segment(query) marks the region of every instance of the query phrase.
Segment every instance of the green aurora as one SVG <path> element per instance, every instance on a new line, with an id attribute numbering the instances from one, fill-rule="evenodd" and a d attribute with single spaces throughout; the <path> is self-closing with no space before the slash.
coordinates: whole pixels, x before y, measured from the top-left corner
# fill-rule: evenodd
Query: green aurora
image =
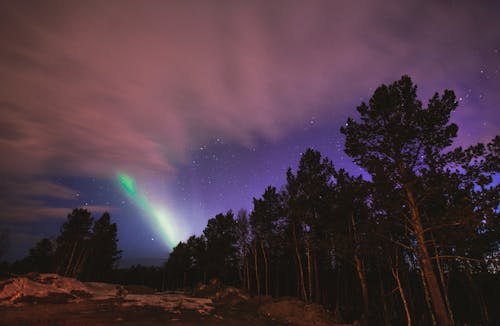
<path id="1" fill-rule="evenodd" d="M 125 193 L 137 207 L 141 208 L 148 216 L 152 217 L 151 221 L 154 223 L 152 227 L 160 232 L 162 240 L 169 248 L 173 248 L 177 244 L 178 240 L 175 235 L 178 234 L 177 229 L 173 220 L 172 216 L 165 211 L 155 206 L 137 189 L 135 180 L 130 175 L 123 173 L 117 173 L 116 177 L 121 187 Z"/>

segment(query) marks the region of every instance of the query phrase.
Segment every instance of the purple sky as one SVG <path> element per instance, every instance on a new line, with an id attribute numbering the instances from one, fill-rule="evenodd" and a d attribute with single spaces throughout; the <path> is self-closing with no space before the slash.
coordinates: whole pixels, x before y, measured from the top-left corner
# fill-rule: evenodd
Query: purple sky
<path id="1" fill-rule="evenodd" d="M 453 118 L 460 126 L 458 145 L 487 141 L 500 132 L 500 42 L 499 3 L 494 1 L 360 1 L 59 1 L 1 1 L 0 7 L 0 224 L 10 229 L 11 238 L 9 258 L 22 256 L 40 237 L 55 235 L 68 212 L 75 206 L 86 206 L 97 215 L 108 209 L 119 227 L 120 245 L 126 257 L 163 257 L 166 251 L 160 242 L 151 239 L 158 236 L 141 211 L 129 203 L 113 179 L 117 171 L 125 171 L 134 177 L 141 188 L 169 209 L 182 226 L 182 234 L 199 233 L 213 214 L 230 209 L 251 208 L 251 197 L 260 195 L 268 184 L 283 185 L 286 167 L 296 165 L 303 150 L 312 146 L 330 157 L 336 166 L 358 173 L 343 152 L 343 140 L 338 131 L 347 116 L 356 116 L 355 107 L 368 98 L 380 83 L 389 83 L 408 73 L 419 86 L 420 97 L 426 101 L 435 90 L 454 89 L 461 103 Z"/>

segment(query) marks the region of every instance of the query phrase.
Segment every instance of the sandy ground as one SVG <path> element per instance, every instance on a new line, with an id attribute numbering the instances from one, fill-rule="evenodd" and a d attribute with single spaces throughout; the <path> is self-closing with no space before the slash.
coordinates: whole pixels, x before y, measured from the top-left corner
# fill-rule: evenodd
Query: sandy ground
<path id="1" fill-rule="evenodd" d="M 54 274 L 43 274 L 31 273 L 25 275 L 0 281 L 0 325 L 34 325 L 38 326 L 51 325 L 215 325 L 249 325 L 262 326 L 266 325 L 329 326 L 334 324 L 332 315 L 321 306 L 313 304 L 307 305 L 296 298 L 251 297 L 240 289 L 222 286 L 216 279 L 207 285 L 202 285 L 195 291 L 196 297 L 184 292 L 158 292 L 138 286 L 125 287 L 115 284 L 84 282 Z"/>
<path id="2" fill-rule="evenodd" d="M 195 325 L 254 325 L 258 326 L 271 325 L 285 325 L 265 318 L 251 311 L 224 309 L 217 309 L 209 315 L 200 314 L 194 311 L 183 311 L 179 313 L 172 313 L 157 307 L 123 307 L 120 303 L 111 301 L 104 302 L 88 301 L 76 303 L 67 303 L 51 304 L 47 303 L 39 304 L 25 304 L 17 306 L 0 307 L 0 325 L 23 325 L 52 326 L 73 325 L 77 326 L 84 325 L 176 325 L 180 326 Z"/>

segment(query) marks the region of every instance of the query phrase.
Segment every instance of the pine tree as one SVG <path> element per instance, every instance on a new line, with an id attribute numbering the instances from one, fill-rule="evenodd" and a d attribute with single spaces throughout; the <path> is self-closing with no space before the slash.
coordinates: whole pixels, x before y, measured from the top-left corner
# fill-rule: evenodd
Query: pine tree
<path id="1" fill-rule="evenodd" d="M 57 267 L 56 272 L 65 276 L 73 277 L 77 276 L 81 265 L 88 255 L 88 242 L 90 238 L 93 219 L 90 212 L 85 209 L 79 208 L 73 210 L 68 216 L 66 222 L 62 225 L 60 235 L 56 238 L 57 247 L 55 255 Z"/>
<path id="2" fill-rule="evenodd" d="M 206 241 L 207 256 L 211 258 L 207 263 L 207 271 L 208 277 L 219 277 L 224 283 L 233 284 L 237 281 L 237 235 L 236 224 L 232 211 L 229 211 L 225 214 L 218 214 L 213 218 L 209 219 L 206 228 L 202 231 Z"/>
<path id="3" fill-rule="evenodd" d="M 47 238 L 44 238 L 37 242 L 34 248 L 30 249 L 28 256 L 24 260 L 27 266 L 29 266 L 29 271 L 44 273 L 50 273 L 54 272 L 54 264 L 55 244 L 53 241 Z"/>
<path id="4" fill-rule="evenodd" d="M 85 266 L 82 261 L 81 267 L 84 271 L 85 277 L 97 281 L 102 281 L 109 280 L 112 272 L 121 256 L 121 252 L 118 248 L 117 227 L 116 223 L 111 223 L 111 217 L 106 211 L 99 219 L 95 221 L 92 230 L 92 234 L 89 240 Z"/>
<path id="5" fill-rule="evenodd" d="M 276 225 L 283 215 L 283 211 L 281 199 L 275 188 L 276 187 L 268 186 L 260 199 L 253 198 L 254 208 L 250 216 L 250 224 L 252 228 L 253 246 L 260 249 L 255 249 L 255 255 L 260 250 L 264 264 L 264 283 L 265 295 L 270 295 L 270 260 L 274 258 L 270 254 L 270 250 L 274 247 L 275 241 L 275 231 Z M 256 278 L 260 278 L 257 272 Z"/>
<path id="6" fill-rule="evenodd" d="M 56 272 L 64 276 L 75 277 L 94 280 L 106 280 L 111 277 L 111 273 L 120 257 L 121 252 L 118 248 L 117 227 L 116 223 L 111 223 L 111 216 L 106 211 L 94 224 L 94 219 L 89 211 L 85 209 L 79 208 L 73 210 L 68 216 L 67 221 L 62 225 L 60 233 L 56 240 L 55 258 Z"/>
<path id="7" fill-rule="evenodd" d="M 249 261 L 250 241 L 250 230 L 248 216 L 246 209 L 239 209 L 236 220 L 237 239 L 238 261 L 238 266 L 240 282 L 242 287 L 250 291 L 250 265 Z"/>
<path id="8" fill-rule="evenodd" d="M 287 173 L 287 182 L 289 217 L 289 223 L 295 244 L 300 286 L 302 293 L 306 292 L 306 301 L 320 301 L 320 285 L 318 259 L 321 250 L 329 236 L 325 232 L 331 213 L 331 186 L 333 179 L 333 163 L 327 158 L 322 158 L 320 152 L 308 148 L 301 158 L 296 176 L 289 169 Z M 304 248 L 306 272 L 304 271 L 299 246 L 300 241 Z M 307 287 L 305 284 L 306 280 L 307 276 Z"/>
<path id="9" fill-rule="evenodd" d="M 366 258 L 366 251 L 370 249 L 368 244 L 369 210 L 369 186 L 368 182 L 364 181 L 361 176 L 357 177 L 350 176 L 344 169 L 335 172 L 335 185 L 333 186 L 335 194 L 335 207 L 330 229 L 333 236 L 336 251 L 339 256 L 350 263 L 354 264 L 358 277 L 361 290 L 363 313 L 361 320 L 367 322 L 369 315 L 369 296 L 367 280 Z"/>
<path id="10" fill-rule="evenodd" d="M 369 172 L 374 177 L 387 181 L 393 188 L 398 189 L 402 198 L 404 198 L 402 216 L 407 214 L 411 222 L 412 232 L 416 242 L 415 248 L 419 264 L 423 274 L 423 282 L 429 291 L 432 304 L 440 325 L 448 325 L 452 324 L 431 259 L 429 244 L 422 219 L 422 212 L 419 204 L 421 197 L 426 195 L 429 190 L 420 183 L 423 169 L 431 169 L 438 163 L 442 162 L 442 151 L 451 144 L 458 131 L 457 125 L 449 123 L 450 113 L 459 105 L 452 91 L 446 90 L 442 96 L 435 94 L 430 100 L 426 108 L 422 108 L 422 102 L 417 99 L 416 89 L 409 76 L 404 76 L 399 80 L 388 86 L 382 84 L 374 93 L 368 104 L 362 103 L 357 109 L 361 117 L 359 123 L 349 117 L 345 126 L 341 128 L 341 132 L 346 135 L 345 151 L 358 164 Z"/>

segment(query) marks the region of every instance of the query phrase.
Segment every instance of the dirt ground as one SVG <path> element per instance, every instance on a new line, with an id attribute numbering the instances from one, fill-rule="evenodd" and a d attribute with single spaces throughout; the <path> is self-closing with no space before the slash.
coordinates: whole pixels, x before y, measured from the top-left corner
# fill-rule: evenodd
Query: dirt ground
<path id="1" fill-rule="evenodd" d="M 77 326 L 90 325 L 172 325 L 182 326 L 199 325 L 218 325 L 222 326 L 229 325 L 254 325 L 258 326 L 275 325 L 286 325 L 261 316 L 250 309 L 235 310 L 222 308 L 208 315 L 202 315 L 193 311 L 184 311 L 180 313 L 167 312 L 160 308 L 150 307 L 122 307 L 118 302 L 103 302 L 86 301 L 77 303 L 58 303 L 27 304 L 20 306 L 0 307 L 0 325 L 15 325 L 52 326 L 73 325 Z"/>
<path id="2" fill-rule="evenodd" d="M 322 307 L 315 304 L 308 305 L 296 298 L 287 297 L 273 298 L 264 296 L 252 297 L 240 289 L 224 286 L 214 279 L 208 285 L 200 285 L 192 296 L 191 293 L 175 291 L 157 293 L 152 289 L 136 286 L 125 286 L 103 283 L 87 283 L 53 274 L 31 274 L 5 280 L 0 283 L 0 325 L 24 325 L 49 326 L 69 325 L 73 326 L 92 325 L 177 325 L 181 326 L 198 325 L 225 325 L 262 326 L 272 325 L 321 326 L 330 326 L 335 324 L 335 317 Z"/>

